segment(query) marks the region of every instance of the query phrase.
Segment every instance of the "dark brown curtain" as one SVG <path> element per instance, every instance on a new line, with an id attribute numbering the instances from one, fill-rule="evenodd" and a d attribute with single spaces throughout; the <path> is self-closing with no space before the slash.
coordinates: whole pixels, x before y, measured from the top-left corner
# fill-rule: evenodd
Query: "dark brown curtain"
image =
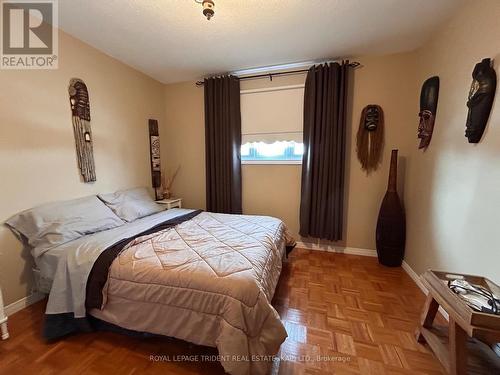
<path id="1" fill-rule="evenodd" d="M 228 213 L 242 213 L 241 158 L 240 154 L 241 144 L 240 84 L 238 78 L 231 76 L 214 77 L 204 80 L 205 107 L 205 133 L 206 155 L 206 196 L 207 210 L 211 212 Z"/>
<path id="2" fill-rule="evenodd" d="M 346 124 L 347 82 L 349 66 L 347 62 L 342 64 L 334 63 L 312 67 L 307 74 L 304 97 L 304 140 L 305 150 L 303 158 L 300 215 L 300 236 L 311 237 L 326 239 L 334 241 L 342 239 L 343 225 L 343 208 L 344 186 Z"/>

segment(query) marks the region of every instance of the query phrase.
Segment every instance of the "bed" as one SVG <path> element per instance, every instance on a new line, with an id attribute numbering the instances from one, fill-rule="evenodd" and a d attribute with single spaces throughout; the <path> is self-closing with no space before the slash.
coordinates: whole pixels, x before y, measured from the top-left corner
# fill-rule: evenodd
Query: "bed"
<path id="1" fill-rule="evenodd" d="M 279 316 L 271 304 L 280 273 L 286 247 L 294 244 L 282 220 L 265 216 L 219 214 L 183 209 L 172 209 L 155 213 L 110 229 L 86 235 L 47 250 L 34 251 L 35 262 L 41 278 L 51 284 L 43 336 L 49 339 L 59 338 L 70 333 L 88 328 L 89 316 L 128 330 L 163 335 L 218 349 L 220 360 L 226 372 L 233 374 L 268 374 L 274 356 L 287 335 Z"/>

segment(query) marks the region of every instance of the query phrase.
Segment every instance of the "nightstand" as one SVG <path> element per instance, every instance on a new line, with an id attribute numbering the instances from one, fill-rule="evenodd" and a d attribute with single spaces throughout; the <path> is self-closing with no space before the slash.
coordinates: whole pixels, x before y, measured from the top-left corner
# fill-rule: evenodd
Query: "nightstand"
<path id="1" fill-rule="evenodd" d="M 177 208 L 182 208 L 182 198 L 170 198 L 168 199 L 164 199 L 156 201 L 156 203 L 166 205 L 166 209 Z"/>
<path id="2" fill-rule="evenodd" d="M 3 300 L 1 288 L 0 289 L 0 320 L 1 334 L 1 338 L 4 340 L 9 338 L 9 335 L 7 327 L 7 317 L 5 314 Z"/>

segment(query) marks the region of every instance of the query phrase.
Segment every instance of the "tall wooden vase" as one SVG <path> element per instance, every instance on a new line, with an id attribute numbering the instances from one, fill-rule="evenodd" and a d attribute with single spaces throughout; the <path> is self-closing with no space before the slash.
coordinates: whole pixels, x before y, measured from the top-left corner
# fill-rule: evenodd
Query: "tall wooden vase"
<path id="1" fill-rule="evenodd" d="M 376 232 L 376 244 L 379 263 L 391 267 L 401 266 L 404 255 L 406 232 L 405 214 L 399 197 L 397 191 L 397 174 L 398 150 L 392 150 L 391 159 L 388 188 L 381 205 L 378 218 Z"/>

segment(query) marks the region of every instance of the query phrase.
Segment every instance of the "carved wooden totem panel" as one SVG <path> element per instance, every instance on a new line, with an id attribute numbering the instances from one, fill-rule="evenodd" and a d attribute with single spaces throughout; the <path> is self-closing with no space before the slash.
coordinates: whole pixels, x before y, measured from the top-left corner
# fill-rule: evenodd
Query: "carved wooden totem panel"
<path id="1" fill-rule="evenodd" d="M 155 199 L 161 199 L 158 189 L 161 187 L 161 175 L 160 152 L 160 141 L 158 125 L 158 121 L 153 119 L 149 119 L 150 150 L 151 164 L 152 186 L 155 190 Z"/>
<path id="2" fill-rule="evenodd" d="M 92 182 L 96 181 L 96 176 L 93 152 L 93 143 L 90 120 L 90 108 L 89 97 L 87 87 L 83 81 L 77 78 L 70 79 L 70 84 L 68 89 L 69 93 L 72 116 L 73 127 L 75 139 L 78 164 L 84 182 Z"/>

